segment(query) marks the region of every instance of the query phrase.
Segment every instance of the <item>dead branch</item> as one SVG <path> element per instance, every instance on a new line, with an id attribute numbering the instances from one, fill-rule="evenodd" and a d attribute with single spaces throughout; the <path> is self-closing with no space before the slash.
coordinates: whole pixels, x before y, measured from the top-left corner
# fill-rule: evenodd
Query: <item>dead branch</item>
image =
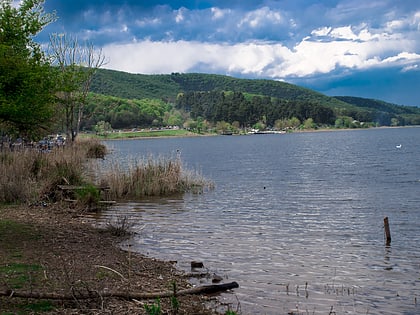
<path id="1" fill-rule="evenodd" d="M 100 297 L 103 298 L 108 298 L 110 297 L 128 300 L 134 299 L 139 300 L 143 300 L 161 298 L 170 297 L 174 295 L 174 291 L 143 293 L 114 291 L 96 292 L 91 291 L 86 293 L 81 293 L 65 294 L 46 292 L 21 292 L 10 290 L 5 291 L 0 291 L 0 296 L 37 299 L 58 300 L 91 299 Z M 208 285 L 177 291 L 176 296 L 207 294 L 214 294 L 240 287 L 237 282 L 231 282 L 229 283 Z"/>

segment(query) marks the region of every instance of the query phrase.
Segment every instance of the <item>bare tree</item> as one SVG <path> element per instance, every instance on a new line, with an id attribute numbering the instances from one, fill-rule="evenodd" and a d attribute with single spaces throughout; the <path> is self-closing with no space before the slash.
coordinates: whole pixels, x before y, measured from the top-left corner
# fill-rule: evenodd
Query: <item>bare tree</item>
<path id="1" fill-rule="evenodd" d="M 80 46 L 78 38 L 64 34 L 51 34 L 50 41 L 49 54 L 55 67 L 58 72 L 58 79 L 59 91 L 56 96 L 63 116 L 67 137 L 67 139 L 75 140 L 79 132 L 87 97 L 94 74 L 99 68 L 105 64 L 105 58 L 101 50 L 96 50 L 92 44 L 88 43 Z"/>

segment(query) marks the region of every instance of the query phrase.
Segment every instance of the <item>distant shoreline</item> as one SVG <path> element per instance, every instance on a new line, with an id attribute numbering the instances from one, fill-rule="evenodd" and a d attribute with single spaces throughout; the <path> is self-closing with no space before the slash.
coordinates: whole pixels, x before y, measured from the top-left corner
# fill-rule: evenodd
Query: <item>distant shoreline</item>
<path id="1" fill-rule="evenodd" d="M 181 129 L 176 130 L 165 130 L 143 131 L 127 132 L 111 133 L 111 135 L 119 134 L 117 136 L 107 137 L 103 136 L 99 136 L 95 134 L 83 133 L 79 134 L 81 138 L 94 138 L 103 141 L 126 140 L 143 140 L 147 139 L 170 138 L 204 137 L 213 136 L 218 136 L 221 134 L 209 133 L 200 134 Z M 385 126 L 365 128 L 329 128 L 309 129 L 295 130 L 280 134 L 281 135 L 296 133 L 327 132 L 354 131 L 367 130 L 390 129 L 413 128 L 419 128 L 420 125 L 414 125 L 410 126 Z M 253 134 L 232 134 L 232 136 L 247 136 Z"/>

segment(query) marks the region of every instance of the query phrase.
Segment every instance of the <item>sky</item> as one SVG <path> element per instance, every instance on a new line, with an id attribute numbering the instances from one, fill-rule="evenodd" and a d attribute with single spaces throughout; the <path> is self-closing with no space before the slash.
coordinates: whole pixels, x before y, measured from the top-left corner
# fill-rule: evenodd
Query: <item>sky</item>
<path id="1" fill-rule="evenodd" d="M 118 70 L 133 73 L 151 74 L 188 73 L 195 72 L 221 74 L 242 78 L 281 80 L 309 88 L 331 96 L 338 95 L 356 96 L 384 100 L 395 104 L 420 106 L 420 0 L 414 0 L 236 0 L 189 0 L 183 1 L 141 0 L 46 0 L 44 6 L 47 12 L 56 11 L 58 20 L 46 27 L 38 37 L 39 42 L 48 42 L 48 33 L 65 33 L 92 44 L 101 50 L 107 61 L 103 68 Z"/>

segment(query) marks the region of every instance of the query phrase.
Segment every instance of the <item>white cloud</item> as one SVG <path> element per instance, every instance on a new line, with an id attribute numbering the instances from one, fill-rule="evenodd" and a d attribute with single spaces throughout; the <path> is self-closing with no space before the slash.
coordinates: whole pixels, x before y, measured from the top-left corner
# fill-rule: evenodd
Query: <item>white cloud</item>
<path id="1" fill-rule="evenodd" d="M 267 24 L 279 24 L 283 22 L 282 14 L 278 11 L 272 10 L 268 7 L 263 7 L 256 10 L 251 11 L 244 16 L 238 23 L 238 27 L 248 26 L 252 28 L 257 28 Z"/>
<path id="2" fill-rule="evenodd" d="M 180 22 L 184 21 L 185 17 L 184 15 L 186 11 L 186 9 L 182 7 L 178 10 L 176 10 L 176 12 L 175 19 L 176 23 L 182 23 Z"/>
<path id="3" fill-rule="evenodd" d="M 225 16 L 231 12 L 231 10 L 229 9 L 222 9 L 215 7 L 213 7 L 210 9 L 212 14 L 212 19 L 215 20 L 221 19 L 225 17 Z"/>
<path id="4" fill-rule="evenodd" d="M 330 32 L 332 29 L 332 27 L 323 27 L 312 31 L 311 34 L 311 35 L 319 37 L 323 36 L 327 36 Z"/>
<path id="5" fill-rule="evenodd" d="M 419 64 L 413 64 L 415 65 L 410 65 L 403 68 L 402 71 L 403 72 L 416 71 L 420 71 L 420 69 Z"/>
<path id="6" fill-rule="evenodd" d="M 395 44 L 402 48 L 410 45 L 399 38 L 389 39 L 385 38 L 381 41 L 361 42 L 350 40 L 342 40 L 325 42 L 305 40 L 299 43 L 292 49 L 278 43 L 268 43 L 264 42 L 256 43 L 222 44 L 181 41 L 161 42 L 145 41 L 123 45 L 109 45 L 104 47 L 103 51 L 110 61 L 107 67 L 135 73 L 158 73 L 187 72 L 192 71 L 197 66 L 210 72 L 241 74 L 252 74 L 257 76 L 277 78 L 303 77 L 321 73 L 325 74 L 338 69 L 366 69 L 370 67 L 391 66 L 410 67 L 413 63 L 420 63 L 420 55 L 415 53 L 402 52 L 394 54 Z M 380 56 L 384 51 L 388 51 L 388 57 Z"/>
<path id="7" fill-rule="evenodd" d="M 140 27 L 147 27 L 151 25 L 158 25 L 162 23 L 161 19 L 155 17 L 153 18 L 146 18 L 135 20 L 134 23 L 135 24 Z"/>
<path id="8" fill-rule="evenodd" d="M 373 28 L 367 21 L 356 24 L 332 25 L 322 25 L 310 30 L 294 43 L 251 39 L 246 42 L 235 43 L 231 41 L 217 42 L 172 39 L 172 30 L 167 32 L 168 41 L 148 40 L 140 40 L 136 43 L 124 44 L 110 44 L 103 47 L 104 53 L 110 61 L 107 67 L 135 73 L 163 73 L 201 71 L 221 73 L 252 75 L 277 79 L 284 79 L 317 75 L 356 69 L 361 70 L 373 67 L 399 67 L 404 71 L 417 70 L 420 63 L 418 32 L 420 25 L 420 10 L 398 18 L 394 17 Z M 216 34 L 235 31 L 225 27 L 224 20 L 236 21 L 228 25 L 239 28 L 238 32 L 248 33 L 256 30 L 271 31 L 275 25 L 284 25 L 288 23 L 284 15 L 277 10 L 264 7 L 248 12 L 239 19 L 231 9 L 221 9 L 214 7 L 201 12 L 201 21 L 214 21 L 217 26 L 212 35 L 207 34 L 208 38 Z M 172 16 L 178 24 L 189 24 L 197 19 L 190 10 L 182 7 L 178 10 L 172 11 Z M 355 14 L 354 6 L 340 8 L 342 14 Z M 138 22 L 140 26 L 159 22 L 142 20 L 146 23 Z M 377 2 L 368 6 L 370 9 L 381 4 Z M 364 6 L 364 1 L 359 1 L 360 5 Z"/>

